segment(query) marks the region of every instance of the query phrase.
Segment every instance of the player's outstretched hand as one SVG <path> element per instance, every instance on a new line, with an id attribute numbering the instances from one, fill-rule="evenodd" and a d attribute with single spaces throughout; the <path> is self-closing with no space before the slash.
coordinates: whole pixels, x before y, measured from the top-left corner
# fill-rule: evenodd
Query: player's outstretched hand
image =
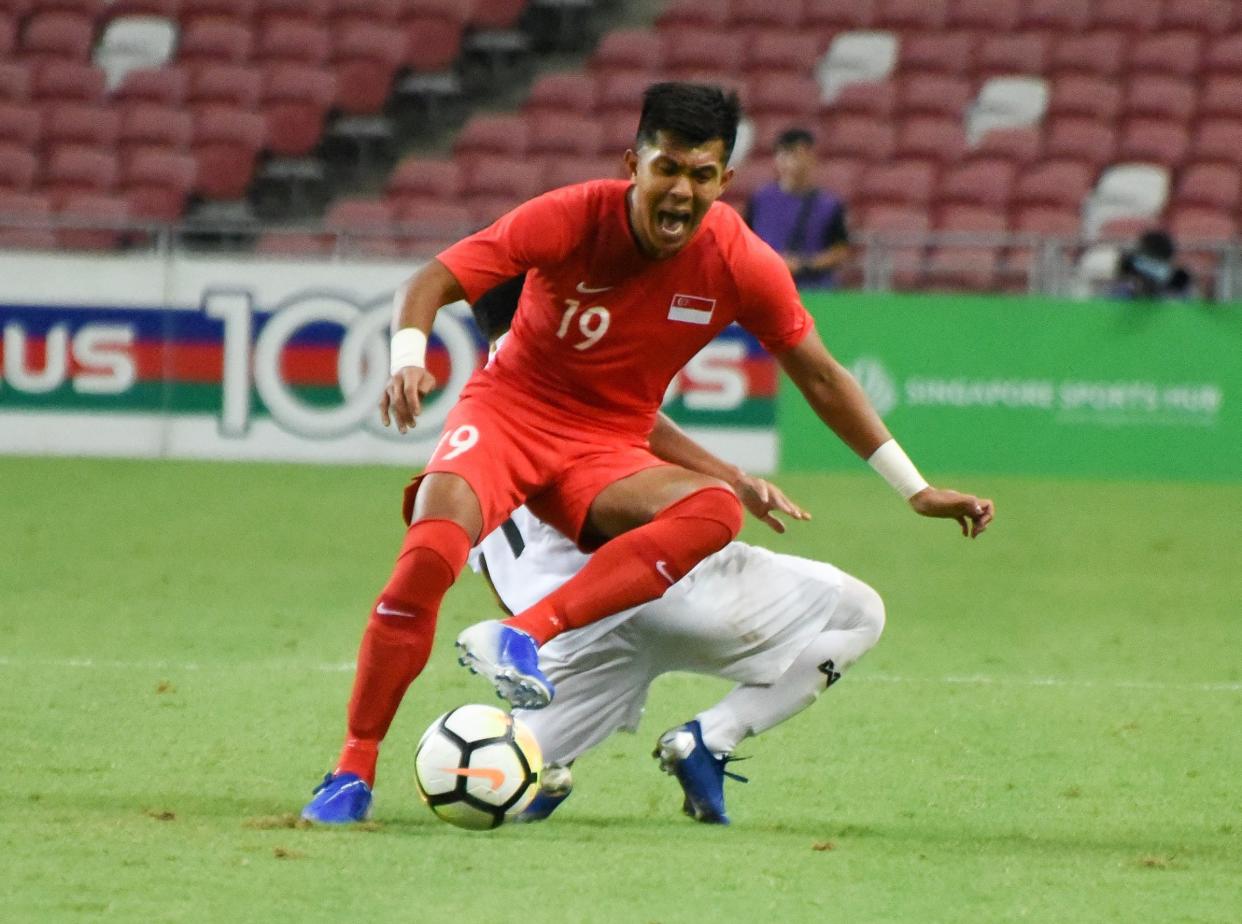
<path id="1" fill-rule="evenodd" d="M 951 490 L 928 487 L 912 496 L 909 501 L 914 510 L 922 516 L 953 519 L 959 523 L 963 536 L 974 538 L 984 531 L 995 515 L 993 501 Z"/>
<path id="2" fill-rule="evenodd" d="M 764 479 L 744 474 L 734 485 L 740 500 L 749 512 L 778 533 L 785 533 L 785 525 L 773 515 L 774 510 L 797 520 L 811 520 L 811 515 L 789 499 L 779 488 Z"/>
<path id="3" fill-rule="evenodd" d="M 425 369 L 414 366 L 406 366 L 391 376 L 379 405 L 381 422 L 386 427 L 395 422 L 397 428 L 401 434 L 416 426 L 416 418 L 421 412 L 421 400 L 435 388 L 436 381 L 433 375 Z"/>

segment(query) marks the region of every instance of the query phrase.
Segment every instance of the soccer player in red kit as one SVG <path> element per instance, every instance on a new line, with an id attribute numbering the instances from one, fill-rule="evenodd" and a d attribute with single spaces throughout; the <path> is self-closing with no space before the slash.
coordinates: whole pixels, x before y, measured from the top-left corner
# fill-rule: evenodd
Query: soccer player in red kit
<path id="1" fill-rule="evenodd" d="M 733 174 L 727 166 L 740 114 L 736 97 L 712 86 L 663 82 L 646 90 L 634 148 L 624 155 L 632 180 L 596 181 L 556 190 L 521 205 L 489 227 L 453 245 L 416 273 L 397 300 L 390 380 L 380 404 L 383 423 L 412 428 L 434 381 L 424 367 L 427 336 L 439 308 L 462 299 L 470 301 L 523 272 L 526 279 L 507 341 L 463 389 L 423 474 L 407 489 L 404 515 L 411 524 L 389 581 L 375 603 L 362 641 L 341 758 L 302 815 L 323 823 L 361 820 L 369 809 L 378 748 L 410 682 L 420 673 L 430 650 L 439 606 L 476 540 L 494 530 L 521 504 L 595 554 L 578 575 L 521 614 L 468 627 L 457 639 L 463 664 L 488 677 L 502 696 L 524 709 L 545 706 L 555 692 L 538 667 L 537 646 L 562 632 L 659 597 L 703 558 L 730 543 L 742 526 L 742 502 L 721 471 L 695 470 L 696 459 L 659 459 L 646 442 L 668 384 L 681 367 L 728 324 L 737 321 L 772 352 L 828 427 L 888 480 L 922 515 L 957 519 L 966 534 L 977 535 L 992 517 L 991 501 L 929 486 L 891 437 L 855 381 L 826 350 L 781 258 L 747 228 L 738 212 L 717 201 Z M 750 500 L 750 509 L 806 516 L 787 500 Z"/>

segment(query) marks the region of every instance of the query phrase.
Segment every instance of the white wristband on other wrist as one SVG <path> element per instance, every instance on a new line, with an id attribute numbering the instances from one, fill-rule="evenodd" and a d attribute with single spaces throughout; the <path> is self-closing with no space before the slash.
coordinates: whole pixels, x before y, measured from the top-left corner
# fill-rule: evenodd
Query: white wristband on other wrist
<path id="1" fill-rule="evenodd" d="M 895 490 L 906 500 L 929 486 L 902 448 L 894 439 L 890 439 L 879 447 L 867 460 L 869 465 Z"/>
<path id="2" fill-rule="evenodd" d="M 425 367 L 428 336 L 418 328 L 408 327 L 396 331 L 391 338 L 390 353 L 390 373 L 395 375 L 400 369 L 408 366 Z"/>

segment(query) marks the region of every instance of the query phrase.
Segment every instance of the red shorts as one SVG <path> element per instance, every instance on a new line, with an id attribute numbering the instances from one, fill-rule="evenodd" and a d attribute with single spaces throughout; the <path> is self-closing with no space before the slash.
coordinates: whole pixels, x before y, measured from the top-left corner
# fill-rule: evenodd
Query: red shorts
<path id="1" fill-rule="evenodd" d="M 540 518 L 576 541 L 580 538 L 592 503 L 605 487 L 640 470 L 668 464 L 651 453 L 645 436 L 586 426 L 500 386 L 480 383 L 482 387 L 469 387 L 447 416 L 442 435 L 423 473 L 450 472 L 465 479 L 479 499 L 483 517 L 482 537 L 500 526 L 518 506 L 525 504 Z M 421 476 L 406 491 L 404 514 L 408 523 Z"/>

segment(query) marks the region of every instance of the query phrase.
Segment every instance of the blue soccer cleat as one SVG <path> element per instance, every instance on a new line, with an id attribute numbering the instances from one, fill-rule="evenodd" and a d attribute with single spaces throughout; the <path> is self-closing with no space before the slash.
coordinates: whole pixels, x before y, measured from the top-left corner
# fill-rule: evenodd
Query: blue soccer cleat
<path id="1" fill-rule="evenodd" d="M 315 797 L 302 809 L 301 818 L 318 824 L 346 824 L 364 821 L 369 817 L 372 800 L 372 792 L 370 786 L 356 774 L 351 773 L 333 774 L 329 772 L 314 790 Z"/>
<path id="2" fill-rule="evenodd" d="M 726 825 L 730 823 L 725 808 L 723 786 L 725 776 L 746 783 L 746 777 L 725 770 L 725 765 L 735 758 L 718 757 L 707 750 L 702 738 L 700 723 L 695 719 L 688 723 L 666 731 L 659 739 L 653 754 L 659 761 L 661 769 L 677 778 L 684 792 L 683 812 L 699 822 Z"/>
<path id="3" fill-rule="evenodd" d="M 470 626 L 457 637 L 456 646 L 460 649 L 459 662 L 473 673 L 481 674 L 492 682 L 499 696 L 516 708 L 537 709 L 548 706 L 554 694 L 554 686 L 539 668 L 537 647 L 532 637 L 526 633 L 495 620 L 490 620 Z"/>
<path id="4" fill-rule="evenodd" d="M 556 764 L 547 764 L 543 769 L 540 775 L 539 791 L 527 808 L 509 820 L 518 823 L 530 823 L 546 820 L 571 794 L 573 787 L 573 780 L 569 767 Z"/>

